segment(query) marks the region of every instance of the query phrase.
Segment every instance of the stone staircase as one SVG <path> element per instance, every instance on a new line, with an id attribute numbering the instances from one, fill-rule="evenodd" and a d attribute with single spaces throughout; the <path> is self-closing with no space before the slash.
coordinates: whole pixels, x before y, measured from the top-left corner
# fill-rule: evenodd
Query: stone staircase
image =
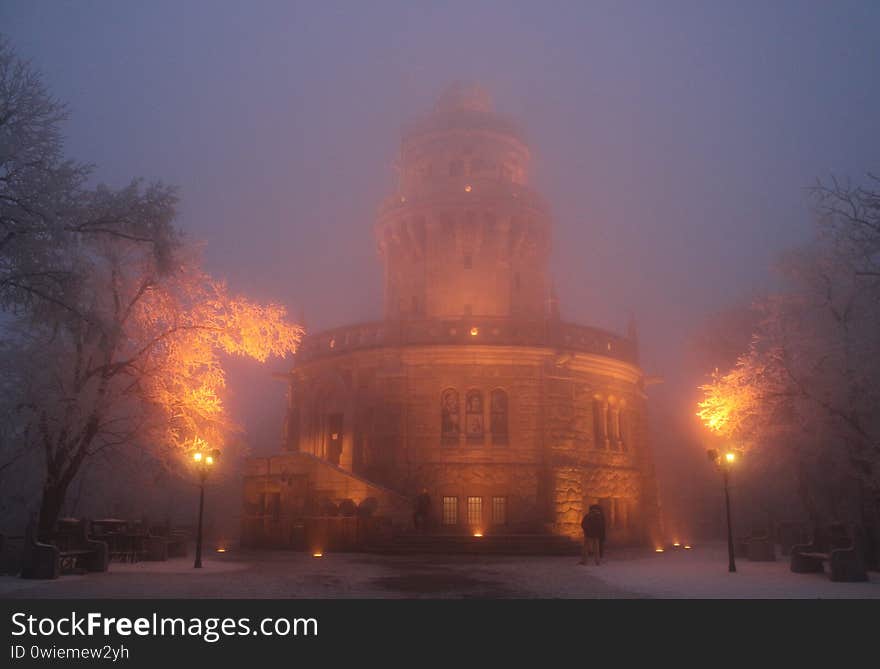
<path id="1" fill-rule="evenodd" d="M 369 546 L 366 550 L 375 553 L 406 555 L 429 554 L 512 555 L 578 555 L 582 547 L 580 543 L 568 537 L 546 534 L 497 534 L 483 536 L 403 533 L 395 535 L 392 539 Z"/>

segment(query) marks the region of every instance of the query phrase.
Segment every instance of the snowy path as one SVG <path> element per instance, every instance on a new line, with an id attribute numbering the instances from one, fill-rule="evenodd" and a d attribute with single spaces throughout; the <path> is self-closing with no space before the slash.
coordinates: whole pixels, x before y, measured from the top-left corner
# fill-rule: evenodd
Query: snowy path
<path id="1" fill-rule="evenodd" d="M 63 577 L 55 581 L 29 581 L 7 576 L 0 577 L 0 598 L 156 597 L 161 598 L 396 598 L 405 597 L 454 598 L 468 597 L 581 598 L 659 597 L 680 598 L 880 598 L 880 574 L 872 573 L 869 583 L 833 583 L 824 574 L 792 574 L 786 558 L 770 564 L 737 560 L 738 573 L 728 574 L 724 545 L 711 545 L 688 551 L 674 549 L 662 554 L 613 551 L 602 565 L 579 566 L 574 557 L 422 556 L 390 556 L 355 554 L 329 554 L 320 559 L 292 552 L 235 552 L 208 557 L 203 570 L 193 570 L 190 559 L 176 559 L 164 563 L 112 564 L 110 573 Z"/>

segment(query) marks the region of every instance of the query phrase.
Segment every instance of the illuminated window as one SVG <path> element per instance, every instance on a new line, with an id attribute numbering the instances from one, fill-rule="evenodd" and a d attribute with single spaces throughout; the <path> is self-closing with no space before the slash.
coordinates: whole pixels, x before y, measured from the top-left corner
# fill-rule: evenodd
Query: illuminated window
<path id="1" fill-rule="evenodd" d="M 469 526 L 478 527 L 482 524 L 483 519 L 482 512 L 482 497 L 467 497 L 467 521 Z"/>
<path id="2" fill-rule="evenodd" d="M 620 450 L 619 418 L 619 408 L 613 405 L 608 408 L 609 443 L 612 450 Z"/>
<path id="3" fill-rule="evenodd" d="M 496 496 L 492 498 L 492 521 L 493 525 L 505 525 L 507 522 L 507 513 L 506 509 L 507 505 L 507 501 L 506 497 L 500 496 Z"/>
<path id="4" fill-rule="evenodd" d="M 457 497 L 445 496 L 442 499 L 442 524 L 446 526 L 456 525 L 458 522 L 458 501 Z"/>
<path id="5" fill-rule="evenodd" d="M 469 443 L 482 443 L 484 439 L 484 418 L 482 393 L 478 390 L 469 390 L 466 396 L 466 436 Z"/>
<path id="6" fill-rule="evenodd" d="M 605 448 L 607 444 L 607 420 L 608 408 L 606 403 L 601 400 L 597 399 L 593 401 L 593 420 L 595 448 Z"/>
<path id="7" fill-rule="evenodd" d="M 494 389 L 490 396 L 490 428 L 493 445 L 506 445 L 508 442 L 508 397 L 506 391 L 499 389 Z"/>
<path id="8" fill-rule="evenodd" d="M 444 390 L 441 396 L 441 438 L 443 442 L 448 445 L 457 445 L 460 433 L 459 406 L 459 399 L 458 392 L 454 389 L 451 388 Z"/>

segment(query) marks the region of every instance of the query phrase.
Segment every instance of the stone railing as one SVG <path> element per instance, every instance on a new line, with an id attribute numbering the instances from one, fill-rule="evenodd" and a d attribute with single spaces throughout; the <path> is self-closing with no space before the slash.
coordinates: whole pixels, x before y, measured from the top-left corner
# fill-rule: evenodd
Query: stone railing
<path id="1" fill-rule="evenodd" d="M 547 204 L 543 197 L 531 188 L 509 181 L 494 178 L 461 176 L 463 177 L 445 178 L 438 182 L 430 182 L 413 189 L 411 193 L 401 193 L 385 198 L 380 205 L 379 212 L 380 218 L 407 207 L 434 206 L 448 204 L 459 206 L 466 204 L 484 208 L 497 207 L 499 202 L 520 201 L 525 208 L 534 210 L 546 215 L 549 211 Z M 467 186 L 472 190 L 466 191 Z"/>
<path id="2" fill-rule="evenodd" d="M 440 345 L 507 345 L 545 347 L 599 355 L 635 364 L 638 360 L 637 345 L 632 339 L 597 328 L 551 320 L 544 321 L 467 317 L 459 319 L 369 322 L 332 329 L 310 335 L 304 339 L 297 355 L 298 359 L 305 361 L 371 348 L 401 346 Z"/>

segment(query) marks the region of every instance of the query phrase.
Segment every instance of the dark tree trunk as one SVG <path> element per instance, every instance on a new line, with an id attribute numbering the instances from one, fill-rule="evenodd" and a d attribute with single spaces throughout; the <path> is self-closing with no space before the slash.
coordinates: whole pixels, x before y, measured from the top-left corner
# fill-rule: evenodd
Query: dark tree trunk
<path id="1" fill-rule="evenodd" d="M 47 538 L 52 532 L 55 527 L 63 505 L 68 486 L 66 482 L 51 482 L 47 481 L 44 485 L 40 507 L 38 521 L 38 536 L 42 539 Z"/>

